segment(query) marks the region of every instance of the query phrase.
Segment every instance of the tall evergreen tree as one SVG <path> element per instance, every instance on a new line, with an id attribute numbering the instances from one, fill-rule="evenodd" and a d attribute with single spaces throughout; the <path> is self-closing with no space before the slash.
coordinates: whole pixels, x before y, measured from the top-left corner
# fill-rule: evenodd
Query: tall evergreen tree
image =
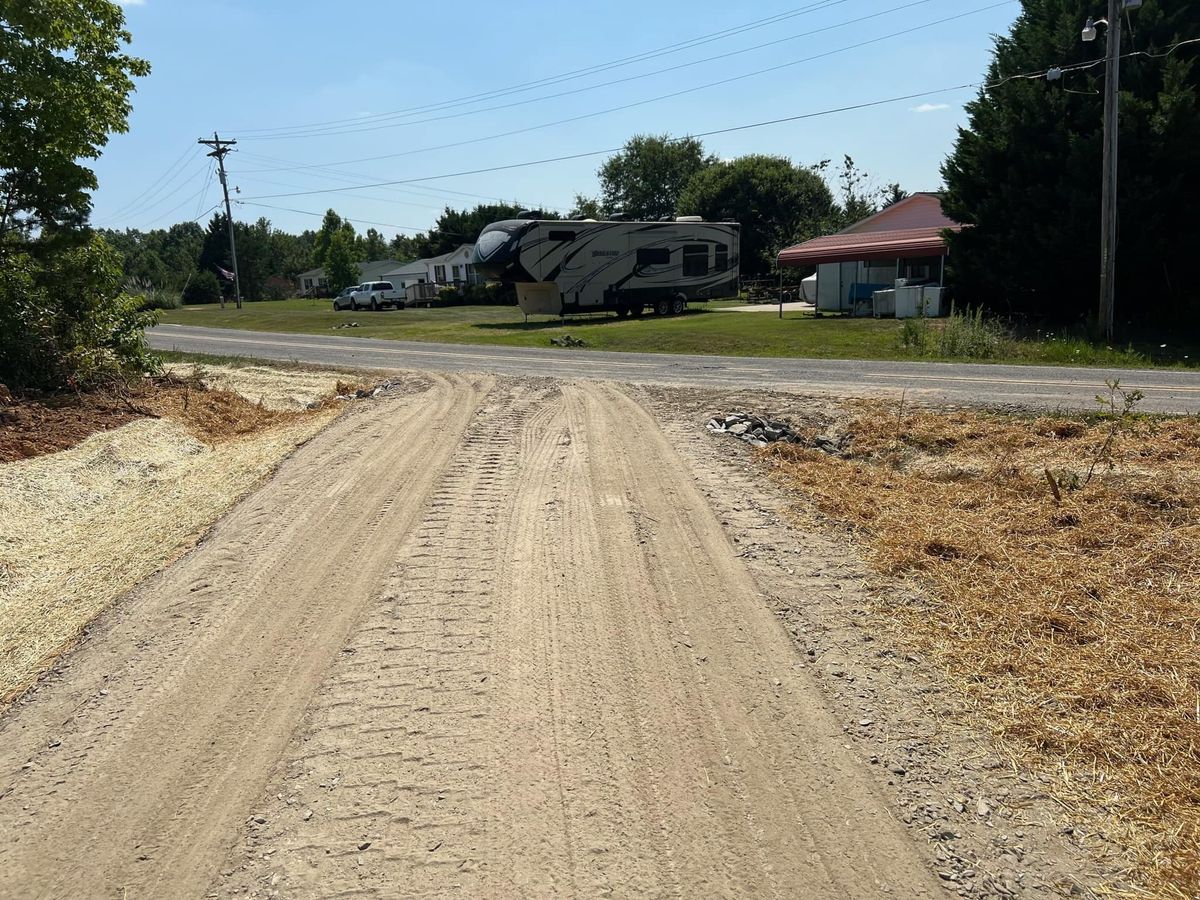
<path id="1" fill-rule="evenodd" d="M 1099 257 L 1103 65 L 1065 75 L 1061 82 L 1007 77 L 1104 58 L 1104 39 L 1086 45 L 1079 40 L 1082 23 L 1097 10 L 1093 0 L 1023 0 L 1023 9 L 1007 36 L 998 37 L 988 74 L 989 87 L 967 106 L 969 120 L 944 167 L 946 213 L 970 227 L 950 239 L 950 272 L 962 302 L 984 303 L 1000 311 L 1064 320 L 1095 318 L 1099 286 Z M 1200 66 L 1194 48 L 1182 48 L 1167 56 L 1133 56 L 1121 62 L 1119 216 L 1117 324 L 1200 313 L 1197 290 L 1190 278 L 1190 255 L 1200 239 L 1200 224 L 1185 199 L 1200 195 Z M 1173 42 L 1200 34 L 1200 5 L 1148 0 L 1133 15 L 1123 50 L 1159 54 Z"/>

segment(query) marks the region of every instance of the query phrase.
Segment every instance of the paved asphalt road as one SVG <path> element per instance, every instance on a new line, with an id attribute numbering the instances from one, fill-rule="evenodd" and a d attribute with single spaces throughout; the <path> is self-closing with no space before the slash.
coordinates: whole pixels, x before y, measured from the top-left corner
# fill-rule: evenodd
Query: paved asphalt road
<path id="1" fill-rule="evenodd" d="M 648 383 L 771 389 L 798 393 L 858 396 L 898 396 L 903 390 L 909 397 L 965 404 L 995 404 L 1050 408 L 1094 408 L 1094 398 L 1109 377 L 1118 377 L 1124 387 L 1141 389 L 1147 396 L 1139 408 L 1147 412 L 1200 413 L 1200 373 L 1175 370 L 1115 369 L 903 362 L 757 358 L 631 353 L 394 341 L 333 336 L 271 333 L 161 324 L 149 333 L 150 344 L 157 349 L 300 362 L 330 366 L 554 376 Z"/>

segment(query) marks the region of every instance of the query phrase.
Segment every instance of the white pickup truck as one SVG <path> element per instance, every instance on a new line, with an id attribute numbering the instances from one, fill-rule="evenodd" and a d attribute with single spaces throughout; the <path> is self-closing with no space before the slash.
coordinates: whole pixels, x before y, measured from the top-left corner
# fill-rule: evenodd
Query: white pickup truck
<path id="1" fill-rule="evenodd" d="M 358 309 L 368 308 L 375 311 L 387 306 L 399 309 L 405 307 L 405 295 L 403 291 L 395 290 L 391 282 L 367 282 L 359 285 L 351 294 L 351 309 Z"/>

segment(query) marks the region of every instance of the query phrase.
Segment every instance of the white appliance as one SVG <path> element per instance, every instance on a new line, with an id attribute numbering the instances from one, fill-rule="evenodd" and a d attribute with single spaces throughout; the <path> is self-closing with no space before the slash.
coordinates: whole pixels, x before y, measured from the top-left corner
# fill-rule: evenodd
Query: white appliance
<path id="1" fill-rule="evenodd" d="M 897 319 L 915 317 L 921 314 L 923 290 L 921 286 L 900 286 L 895 289 L 894 313 Z"/>
<path id="2" fill-rule="evenodd" d="M 896 291 L 892 289 L 873 292 L 873 313 L 876 318 L 895 316 L 895 299 Z"/>

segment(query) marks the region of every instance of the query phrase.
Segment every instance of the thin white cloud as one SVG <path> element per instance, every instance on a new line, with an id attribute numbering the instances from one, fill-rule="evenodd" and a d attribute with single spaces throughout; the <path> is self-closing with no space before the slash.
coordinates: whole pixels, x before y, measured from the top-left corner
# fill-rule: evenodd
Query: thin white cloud
<path id="1" fill-rule="evenodd" d="M 938 111 L 951 108 L 949 104 L 941 103 L 937 104 L 925 103 L 918 106 L 910 108 L 911 112 L 922 114 Z"/>

